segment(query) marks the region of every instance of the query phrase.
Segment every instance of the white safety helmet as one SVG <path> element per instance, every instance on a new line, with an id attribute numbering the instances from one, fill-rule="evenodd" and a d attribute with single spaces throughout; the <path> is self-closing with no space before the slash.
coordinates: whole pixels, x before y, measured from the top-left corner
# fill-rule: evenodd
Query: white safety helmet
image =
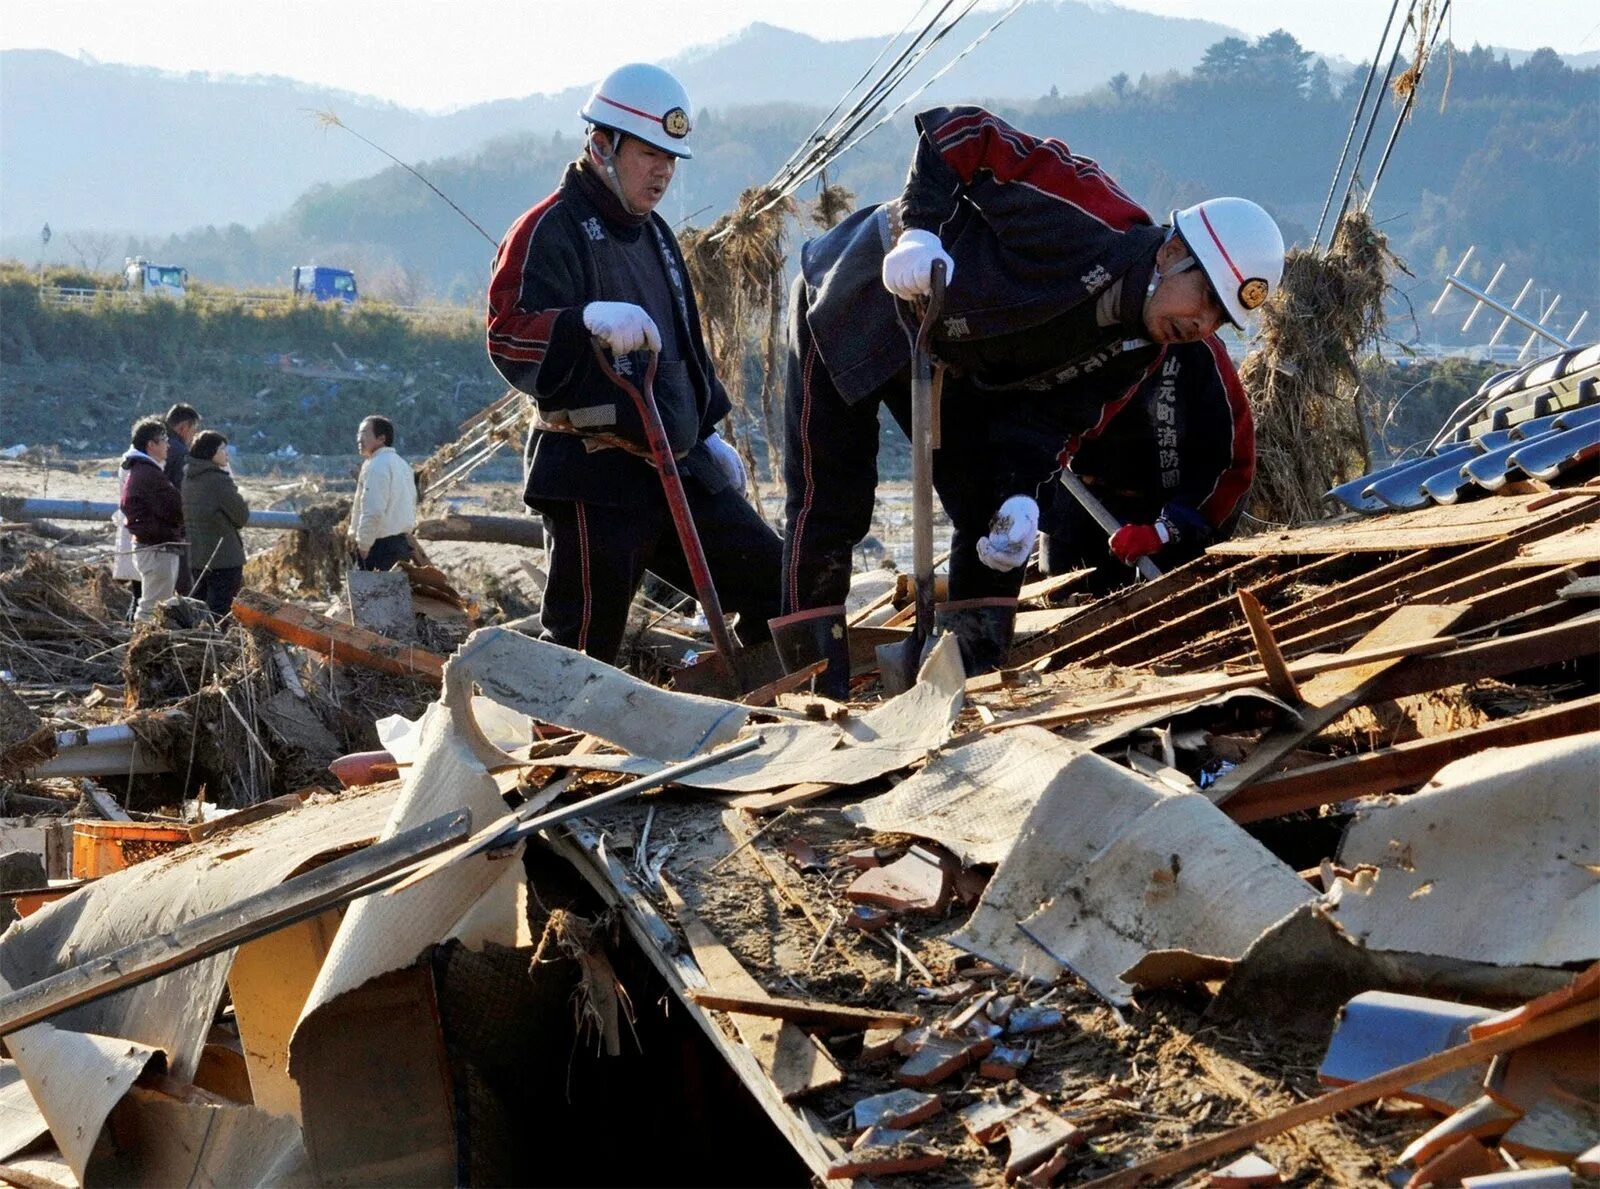
<path id="1" fill-rule="evenodd" d="M 636 138 L 680 158 L 692 158 L 687 142 L 692 129 L 689 98 L 683 87 L 672 74 L 656 66 L 643 63 L 632 63 L 615 69 L 599 83 L 580 111 L 580 115 L 592 125 L 610 129 Z"/>
<path id="2" fill-rule="evenodd" d="M 1261 207 L 1248 199 L 1222 196 L 1172 213 L 1172 220 L 1224 306 L 1231 322 L 1242 329 L 1253 312 L 1262 306 L 1281 281 L 1285 248 L 1280 230 L 1271 216 Z"/>

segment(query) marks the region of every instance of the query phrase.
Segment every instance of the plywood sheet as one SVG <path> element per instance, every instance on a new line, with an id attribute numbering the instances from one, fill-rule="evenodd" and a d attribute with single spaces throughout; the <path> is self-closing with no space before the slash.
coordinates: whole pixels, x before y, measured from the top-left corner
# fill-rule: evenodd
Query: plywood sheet
<path id="1" fill-rule="evenodd" d="M 1572 511 L 1578 500 L 1588 501 L 1591 507 L 1600 512 L 1594 494 L 1582 493 L 1553 504 L 1543 503 L 1548 497 L 1500 497 L 1447 506 L 1436 505 L 1409 512 L 1348 518 L 1214 544 L 1208 552 L 1222 555 L 1243 556 L 1277 553 L 1290 554 L 1349 552 L 1394 552 L 1489 542 L 1550 516 Z"/>

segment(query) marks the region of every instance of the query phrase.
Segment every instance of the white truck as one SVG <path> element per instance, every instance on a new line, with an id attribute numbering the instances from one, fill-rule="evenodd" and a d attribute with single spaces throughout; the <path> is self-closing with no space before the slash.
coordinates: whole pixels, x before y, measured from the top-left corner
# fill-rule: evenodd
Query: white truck
<path id="1" fill-rule="evenodd" d="M 186 296 L 187 270 L 181 267 L 155 264 L 140 257 L 126 258 L 123 277 L 125 289 L 141 296 L 159 296 L 182 302 Z"/>

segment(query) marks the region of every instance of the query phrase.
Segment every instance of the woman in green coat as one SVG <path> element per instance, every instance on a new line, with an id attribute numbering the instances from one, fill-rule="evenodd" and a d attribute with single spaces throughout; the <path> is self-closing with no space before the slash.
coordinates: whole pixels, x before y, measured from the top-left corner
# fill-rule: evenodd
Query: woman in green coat
<path id="1" fill-rule="evenodd" d="M 190 445 L 182 487 L 184 515 L 188 535 L 190 564 L 195 578 L 192 596 L 204 600 L 215 617 L 224 618 L 230 611 L 233 599 L 241 587 L 245 553 L 240 531 L 248 520 L 249 508 L 228 470 L 228 444 L 225 435 L 209 429 L 197 434 Z"/>

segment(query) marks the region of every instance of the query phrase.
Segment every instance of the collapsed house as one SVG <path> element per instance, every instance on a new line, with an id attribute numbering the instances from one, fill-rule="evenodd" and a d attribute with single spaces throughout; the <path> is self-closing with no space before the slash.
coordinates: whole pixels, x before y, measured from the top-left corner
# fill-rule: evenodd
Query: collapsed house
<path id="1" fill-rule="evenodd" d="M 35 817 L 6 835 L 40 870 L 6 895 L 20 916 L 1 942 L 0 1178 L 12 1184 L 787 1183 L 914 1176 L 918 1184 L 1152 1183 L 1210 1167 L 1214 1185 L 1296 1182 L 1454 1184 L 1471 1175 L 1595 1175 L 1600 1141 L 1600 799 L 1599 437 L 1548 439 L 1590 425 L 1600 353 L 1593 347 L 1501 387 L 1406 483 L 1387 472 L 1334 495 L 1361 514 L 1218 545 L 1190 565 L 1101 600 L 1074 599 L 1080 573 L 1030 583 L 1008 670 L 967 680 L 951 640 L 934 644 L 909 692 L 884 700 L 866 647 L 850 703 L 831 703 L 786 680 L 737 702 L 667 690 L 504 626 L 418 638 L 407 579 L 351 597 L 364 627 L 253 591 L 241 597 L 234 637 L 171 625 L 157 646 L 174 657 L 161 690 L 127 671 L 141 715 L 185 724 L 94 744 L 13 709 L 6 719 L 7 771 L 46 783 L 79 748 L 116 747 L 118 766 L 159 768 L 192 739 L 234 813 L 160 827 L 180 837 L 119 851 L 120 870 L 62 883 L 60 823 Z M 853 636 L 890 643 L 909 631 L 891 579 L 852 594 Z M 53 602 L 19 644 L 70 653 L 92 698 L 103 648 L 48 638 L 72 607 Z M 328 732 L 345 789 L 293 769 L 315 727 Z M 1441 471 L 1501 452 L 1443 500 Z M 332 694 L 373 733 L 333 734 Z M 1541 471 L 1504 445 L 1538 445 Z"/>

